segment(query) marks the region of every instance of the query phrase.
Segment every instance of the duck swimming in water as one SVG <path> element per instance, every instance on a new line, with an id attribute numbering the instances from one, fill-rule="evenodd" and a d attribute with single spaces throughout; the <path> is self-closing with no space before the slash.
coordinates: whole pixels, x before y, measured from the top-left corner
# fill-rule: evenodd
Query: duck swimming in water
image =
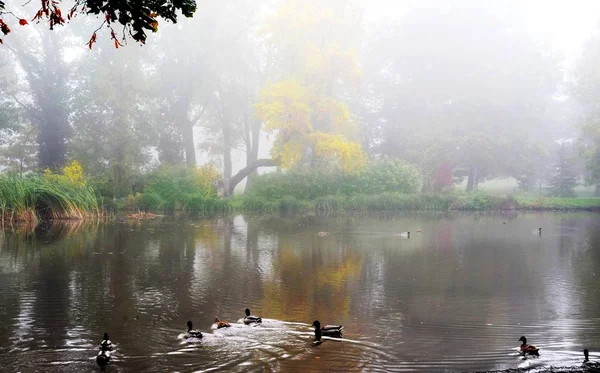
<path id="1" fill-rule="evenodd" d="M 328 325 L 321 327 L 320 321 L 315 320 L 311 326 L 315 328 L 315 343 L 320 344 L 321 342 L 321 337 L 324 336 L 335 338 L 342 338 L 342 333 L 343 325 Z"/>
<path id="2" fill-rule="evenodd" d="M 216 317 L 215 320 L 215 324 L 217 325 L 217 329 L 229 327 L 231 327 L 231 326 L 228 322 L 220 320 L 220 319 Z"/>
<path id="3" fill-rule="evenodd" d="M 541 235 L 542 231 L 542 228 L 536 228 L 532 230 L 532 234 L 537 234 Z"/>
<path id="4" fill-rule="evenodd" d="M 539 348 L 538 348 L 533 345 L 531 345 L 527 344 L 527 340 L 523 335 L 522 337 L 518 340 L 523 342 L 520 347 L 520 350 L 523 355 L 528 355 L 526 354 L 537 356 L 539 356 Z"/>
<path id="5" fill-rule="evenodd" d="M 411 238 L 410 237 L 410 232 L 402 232 L 398 235 L 401 237 Z"/>
<path id="6" fill-rule="evenodd" d="M 185 339 L 195 338 L 200 339 L 202 338 L 202 334 L 199 330 L 195 330 L 193 329 L 193 325 L 191 321 L 188 321 L 187 324 L 188 329 L 185 335 L 184 336 Z"/>
<path id="7" fill-rule="evenodd" d="M 112 342 L 111 342 L 107 333 L 104 333 L 103 339 L 99 347 L 99 352 L 96 358 L 97 363 L 101 365 L 105 365 L 110 361 L 112 348 Z"/>
<path id="8" fill-rule="evenodd" d="M 246 315 L 243 320 L 244 324 L 248 325 L 253 324 L 257 324 L 262 323 L 262 318 L 255 316 L 251 315 L 250 309 L 246 308 L 245 311 L 245 315 Z"/>

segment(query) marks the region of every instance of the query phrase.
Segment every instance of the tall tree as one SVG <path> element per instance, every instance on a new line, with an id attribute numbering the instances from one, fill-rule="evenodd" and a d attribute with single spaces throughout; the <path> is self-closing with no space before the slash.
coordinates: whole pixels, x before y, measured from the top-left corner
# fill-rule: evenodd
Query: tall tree
<path id="1" fill-rule="evenodd" d="M 551 195 L 561 197 L 571 197 L 575 196 L 574 188 L 577 185 L 578 177 L 574 162 L 573 156 L 569 154 L 571 146 L 567 146 L 564 141 L 559 144 L 560 146 L 558 152 L 558 159 L 555 165 L 549 181 Z"/>
<path id="2" fill-rule="evenodd" d="M 272 152 L 273 157 L 280 160 L 283 167 L 301 164 L 314 165 L 338 159 L 346 169 L 363 167 L 364 159 L 360 145 L 356 142 L 358 133 L 356 119 L 350 112 L 347 102 L 348 95 L 355 86 L 361 76 L 355 53 L 357 32 L 360 28 L 360 13 L 355 3 L 335 0 L 302 2 L 295 0 L 282 1 L 265 26 L 271 37 L 270 46 L 278 51 L 278 73 L 270 83 L 262 89 L 257 106 L 257 114 L 265 123 L 265 131 L 277 135 Z"/>
<path id="3" fill-rule="evenodd" d="M 151 98 L 150 87 L 139 50 L 131 49 L 120 51 L 109 48 L 100 50 L 95 54 L 83 57 L 79 64 L 80 68 L 85 69 L 84 78 L 77 82 L 76 109 L 73 114 L 73 125 L 75 129 L 75 135 L 71 143 L 71 148 L 75 158 L 79 159 L 92 174 L 108 173 L 110 175 L 113 197 L 120 198 L 132 192 L 132 178 L 143 167 L 147 165 L 150 158 L 150 146 L 155 145 L 153 133 L 154 125 L 153 121 L 154 113 Z"/>
<path id="4" fill-rule="evenodd" d="M 589 184 L 595 185 L 595 196 L 600 196 L 600 104 L 598 100 L 600 96 L 600 77 L 598 74 L 598 64 L 600 60 L 600 30 L 596 30 L 595 34 L 587 40 L 584 46 L 583 52 L 575 67 L 572 85 L 570 88 L 576 99 L 582 106 L 583 115 L 581 133 L 579 140 L 580 152 L 586 162 L 588 172 L 586 178 Z"/>
<path id="5" fill-rule="evenodd" d="M 28 45 L 28 49 L 17 46 L 11 46 L 10 50 L 16 57 L 25 74 L 28 89 L 25 94 L 15 95 L 11 98 L 22 107 L 26 116 L 38 129 L 38 165 L 41 169 L 62 167 L 65 163 L 66 157 L 66 143 L 70 132 L 68 120 L 69 110 L 69 97 L 71 93 L 71 88 L 68 83 L 69 75 L 69 69 L 61 52 L 66 46 L 62 41 L 61 37 L 55 33 L 20 33 L 20 45 Z"/>

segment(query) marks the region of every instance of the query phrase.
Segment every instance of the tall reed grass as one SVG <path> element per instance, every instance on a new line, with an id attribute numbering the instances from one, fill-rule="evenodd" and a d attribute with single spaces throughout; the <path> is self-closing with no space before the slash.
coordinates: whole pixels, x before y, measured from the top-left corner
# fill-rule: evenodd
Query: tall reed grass
<path id="1" fill-rule="evenodd" d="M 33 176 L 21 177 L 0 175 L 0 221 L 4 222 L 11 221 L 24 221 L 33 222 L 43 219 L 80 219 L 100 215 L 101 213 L 97 198 L 92 187 L 88 186 L 83 183 L 73 182 L 69 178 L 60 176 L 49 178 L 42 176 Z"/>

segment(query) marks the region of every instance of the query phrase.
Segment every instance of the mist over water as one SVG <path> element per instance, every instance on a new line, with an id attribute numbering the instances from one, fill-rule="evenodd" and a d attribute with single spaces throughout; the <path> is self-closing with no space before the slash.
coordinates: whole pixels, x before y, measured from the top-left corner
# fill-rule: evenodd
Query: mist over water
<path id="1" fill-rule="evenodd" d="M 593 347 L 600 343 L 600 296 L 597 285 L 600 216 L 588 213 L 484 214 L 423 214 L 288 218 L 235 217 L 206 220 L 157 221 L 138 223 L 56 225 L 32 232 L 24 228 L 4 231 L 0 248 L 0 360 L 8 371 L 69 371 L 94 370 L 98 342 L 105 330 L 117 347 L 109 371 L 207 371 L 213 369 L 233 371 L 321 371 L 325 368 L 335 371 L 465 371 L 540 366 L 567 366 L 581 364 L 583 347 L 591 348 L 592 360 L 600 358 Z M 313 347 L 310 325 L 315 318 L 326 324 L 344 324 L 344 338 Z M 522 360 L 517 351 L 521 334 L 540 348 L 541 358 Z M 188 318 L 205 335 L 199 344 L 186 344 L 181 338 Z M 246 306 L 264 319 L 262 326 L 252 327 L 241 324 Z M 234 324 L 230 329 L 212 329 L 215 315 Z M 544 227 L 542 236 L 530 233 L 538 225 Z M 400 231 L 411 230 L 410 240 L 399 236 Z"/>

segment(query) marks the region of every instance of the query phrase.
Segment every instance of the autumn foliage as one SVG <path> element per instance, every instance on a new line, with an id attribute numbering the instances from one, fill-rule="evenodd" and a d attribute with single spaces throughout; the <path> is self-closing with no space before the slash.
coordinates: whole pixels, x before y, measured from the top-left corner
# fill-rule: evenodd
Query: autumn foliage
<path id="1" fill-rule="evenodd" d="M 272 44 L 281 54 L 283 72 L 281 78 L 266 85 L 260 92 L 259 99 L 255 107 L 257 117 L 265 123 L 265 131 L 276 136 L 271 156 L 281 160 L 282 167 L 287 168 L 300 164 L 337 164 L 345 170 L 359 170 L 364 166 L 366 157 L 356 139 L 358 126 L 345 101 L 340 98 L 340 93 L 355 89 L 360 79 L 361 72 L 352 45 L 346 45 L 348 33 L 354 26 L 354 19 L 340 15 L 337 8 L 346 6 L 333 0 L 323 1 L 303 1 L 289 0 L 283 2 L 265 25 L 263 32 L 269 36 Z"/>

